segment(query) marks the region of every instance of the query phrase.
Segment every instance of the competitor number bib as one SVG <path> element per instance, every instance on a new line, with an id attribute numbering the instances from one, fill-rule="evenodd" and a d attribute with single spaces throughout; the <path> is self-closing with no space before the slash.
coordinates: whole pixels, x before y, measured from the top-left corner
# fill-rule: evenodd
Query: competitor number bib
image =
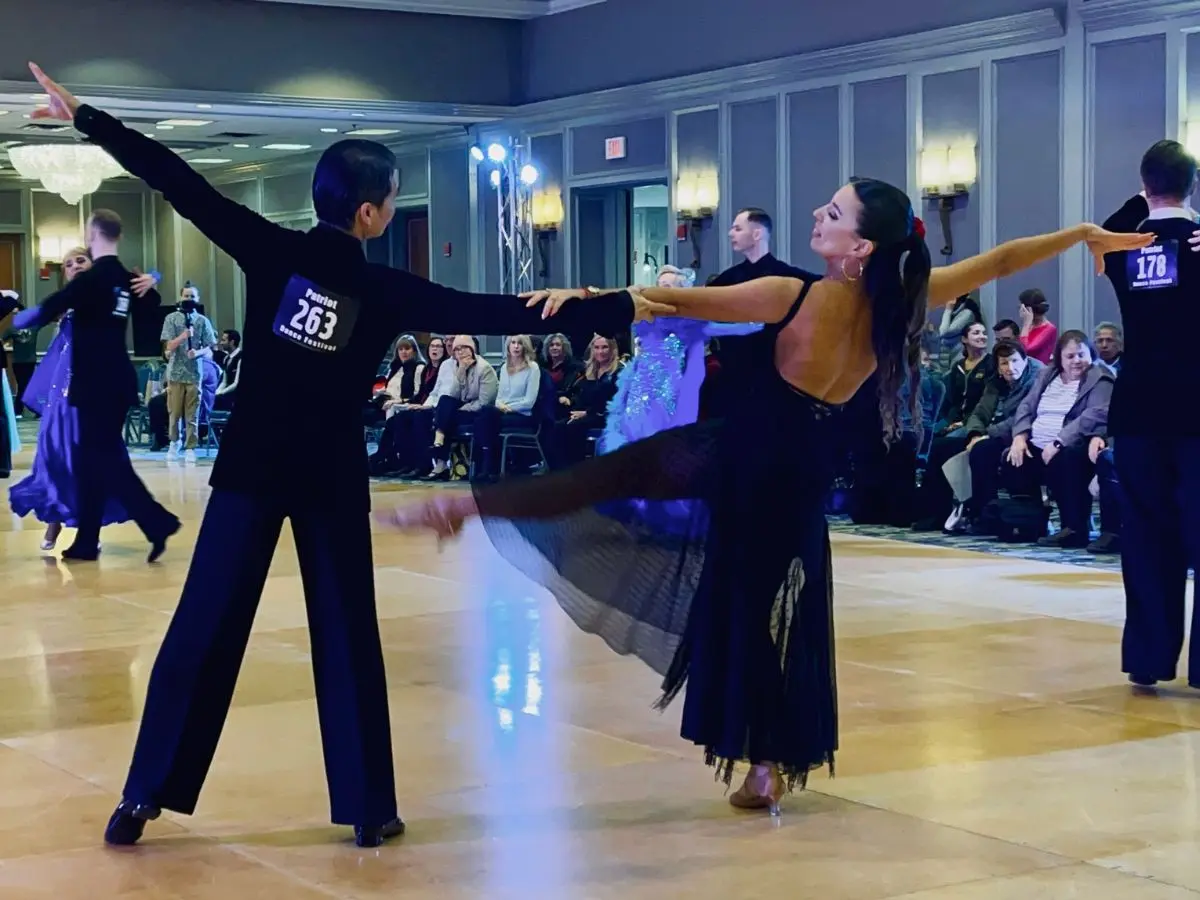
<path id="1" fill-rule="evenodd" d="M 1149 290 L 1178 287 L 1178 240 L 1165 240 L 1137 250 L 1128 251 L 1126 255 L 1127 271 L 1127 279 L 1131 290 Z"/>
<path id="2" fill-rule="evenodd" d="M 284 289 L 273 328 L 275 334 L 295 344 L 319 353 L 338 353 L 345 349 L 351 338 L 359 309 L 359 302 L 354 298 L 334 293 L 301 276 L 293 276 Z"/>

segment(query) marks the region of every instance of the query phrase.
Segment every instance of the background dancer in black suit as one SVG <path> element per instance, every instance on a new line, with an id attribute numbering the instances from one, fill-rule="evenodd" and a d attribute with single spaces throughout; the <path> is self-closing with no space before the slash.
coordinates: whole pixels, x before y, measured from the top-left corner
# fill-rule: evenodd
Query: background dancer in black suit
<path id="1" fill-rule="evenodd" d="M 14 328 L 41 328 L 73 309 L 73 372 L 83 376 L 70 379 L 68 401 L 77 409 L 79 426 L 77 482 L 78 527 L 74 542 L 61 554 L 65 560 L 92 561 L 98 559 L 100 533 L 105 504 L 110 496 L 134 519 L 151 545 L 148 561 L 154 562 L 165 549 L 167 539 L 179 529 L 179 520 L 156 502 L 133 469 L 122 434 L 127 411 L 138 402 L 138 378 L 127 348 L 126 337 L 133 305 L 154 307 L 161 303 L 154 289 L 135 299 L 134 275 L 122 265 L 117 255 L 122 226 L 118 214 L 98 208 L 88 219 L 86 240 L 93 264 L 37 307 L 17 314 Z"/>
<path id="2" fill-rule="evenodd" d="M 362 398 L 369 396 L 379 362 L 396 334 L 406 329 L 445 333 L 535 333 L 546 330 L 541 311 L 512 296 L 466 294 L 366 260 L 362 241 L 382 235 L 393 217 L 398 181 L 394 154 L 383 145 L 363 140 L 343 140 L 324 152 L 313 177 L 313 201 L 319 224 L 307 234 L 283 228 L 223 196 L 174 152 L 78 100 L 31 65 L 51 101 L 38 115 L 70 122 L 163 197 L 240 265 L 248 279 L 244 336 L 254 349 L 241 368 L 238 399 L 213 470 L 210 497 L 182 595 L 151 675 L 143 718 L 123 798 L 105 832 L 110 844 L 133 844 L 162 809 L 192 813 L 222 730 L 261 593 L 285 518 L 290 519 L 300 563 L 311 634 L 318 709 L 334 823 L 354 826 L 359 846 L 374 846 L 404 830 L 397 814 L 386 681 L 374 599 L 367 458 L 361 423 Z M 636 302 L 626 291 L 573 304 L 562 316 L 562 331 L 595 331 L 611 336 L 632 326 Z M 278 403 L 277 373 L 301 368 L 310 373 L 310 393 L 301 408 Z M 281 433 L 312 452 L 278 455 Z M 667 308 L 637 301 L 641 311 Z"/>
<path id="3" fill-rule="evenodd" d="M 1105 228 L 1154 233 L 1158 238 L 1152 246 L 1107 257 L 1105 271 L 1117 294 L 1126 341 L 1108 415 L 1108 433 L 1115 441 L 1113 456 L 1124 499 L 1122 514 L 1122 566 L 1127 613 L 1122 645 L 1122 666 L 1133 684 L 1143 688 L 1174 679 L 1185 635 L 1186 584 L 1189 567 L 1200 568 L 1200 417 L 1178 414 L 1178 398 L 1200 396 L 1200 376 L 1185 355 L 1161 353 L 1161 324 L 1166 316 L 1185 334 L 1193 321 L 1200 325 L 1200 258 L 1185 247 L 1196 233 L 1195 214 L 1187 205 L 1196 183 L 1197 161 L 1178 141 L 1160 141 L 1145 152 L 1140 169 L 1144 190 L 1105 222 Z M 1200 606 L 1193 609 L 1187 682 L 1200 688 Z"/>

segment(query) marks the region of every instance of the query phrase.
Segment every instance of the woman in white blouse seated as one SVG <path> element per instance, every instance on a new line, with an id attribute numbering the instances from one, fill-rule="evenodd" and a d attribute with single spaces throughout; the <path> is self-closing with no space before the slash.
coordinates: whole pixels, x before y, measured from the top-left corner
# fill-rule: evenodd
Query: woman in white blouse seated
<path id="1" fill-rule="evenodd" d="M 474 426 L 476 476 L 485 479 L 500 475 L 500 435 L 502 431 L 536 430 L 538 423 L 535 412 L 539 395 L 541 374 L 530 335 L 513 335 L 506 340 L 506 361 L 500 369 L 498 394 L 495 406 L 481 408 L 476 414 Z"/>
<path id="2" fill-rule="evenodd" d="M 979 511 L 996 498 L 999 486 L 1005 487 L 1011 497 L 1033 497 L 1040 506 L 1042 485 L 1049 486 L 1059 510 L 1062 529 L 1051 538 L 1042 538 L 1040 543 L 1063 547 L 1085 547 L 1089 540 L 1089 522 L 1092 498 L 1088 489 L 1096 466 L 1088 454 L 1091 441 L 1106 434 L 1108 410 L 1114 383 L 1112 372 L 1096 357 L 1083 331 L 1068 330 L 1060 334 L 1050 362 L 1040 373 L 1013 419 L 1011 443 L 989 440 L 977 442 L 970 451 L 973 503 Z"/>

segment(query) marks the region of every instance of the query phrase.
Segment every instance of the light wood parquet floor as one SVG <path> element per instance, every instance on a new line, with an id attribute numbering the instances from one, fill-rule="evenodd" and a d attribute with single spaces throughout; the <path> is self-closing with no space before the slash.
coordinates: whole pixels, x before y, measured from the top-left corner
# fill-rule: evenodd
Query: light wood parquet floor
<path id="1" fill-rule="evenodd" d="M 186 523 L 160 566 L 145 565 L 143 543 L 132 525 L 107 530 L 101 563 L 69 566 L 39 552 L 40 525 L 13 518 L 0 503 L 0 896 L 3 900 L 333 898 L 618 900 L 797 898 L 817 900 L 1025 900 L 1093 897 L 1108 900 L 1200 899 L 1200 696 L 1182 686 L 1153 697 L 1133 697 L 1119 671 L 1121 584 L 1113 573 L 843 535 L 835 543 L 842 750 L 836 779 L 815 774 L 808 792 L 789 798 L 781 821 L 734 812 L 695 750 L 677 738 L 678 709 L 655 714 L 656 676 L 574 629 L 554 604 L 505 568 L 476 531 L 438 555 L 431 540 L 379 533 L 376 578 L 388 670 L 398 790 L 408 836 L 377 851 L 356 850 L 346 830 L 329 826 L 297 561 L 287 532 L 276 556 L 229 722 L 197 814 L 153 822 L 142 845 L 126 852 L 103 847 L 101 833 L 122 785 L 151 664 L 181 587 L 207 494 L 207 466 L 138 465 L 149 485 Z M 380 485 L 375 500 L 388 503 L 396 487 Z"/>

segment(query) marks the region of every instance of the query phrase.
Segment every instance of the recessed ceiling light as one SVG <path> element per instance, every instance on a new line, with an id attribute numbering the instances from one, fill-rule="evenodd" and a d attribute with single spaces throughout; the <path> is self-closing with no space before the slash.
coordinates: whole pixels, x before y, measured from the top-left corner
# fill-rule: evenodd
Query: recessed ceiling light
<path id="1" fill-rule="evenodd" d="M 285 151 L 298 151 L 311 149 L 311 145 L 307 144 L 276 143 L 272 144 L 264 145 L 262 149 L 266 150 Z"/>
<path id="2" fill-rule="evenodd" d="M 334 127 L 324 127 L 319 130 L 323 133 L 331 134 L 335 134 L 339 132 L 339 129 Z"/>
<path id="3" fill-rule="evenodd" d="M 10 110 L 0 109 L 0 116 L 8 115 L 10 112 Z"/>
<path id="4" fill-rule="evenodd" d="M 233 160 L 220 158 L 194 158 L 187 161 L 192 164 L 228 164 Z"/>
<path id="5" fill-rule="evenodd" d="M 196 104 L 196 109 L 211 109 L 213 104 L 204 103 L 200 103 Z"/>
<path id="6" fill-rule="evenodd" d="M 381 136 L 394 135 L 399 133 L 399 129 L 371 128 L 366 129 L 359 129 L 353 130 L 350 134 L 354 136 Z"/>
<path id="7" fill-rule="evenodd" d="M 360 112 L 352 112 L 350 115 L 353 117 L 360 118 L 364 117 L 365 114 Z"/>
<path id="8" fill-rule="evenodd" d="M 178 118 L 160 121 L 157 127 L 202 127 L 212 124 L 211 120 L 188 119 Z"/>
<path id="9" fill-rule="evenodd" d="M 251 146 L 249 144 L 241 143 L 236 143 L 231 146 L 237 149 L 247 149 Z"/>
<path id="10" fill-rule="evenodd" d="M 23 118 L 27 119 L 31 119 L 32 118 L 31 114 L 25 114 L 24 113 Z"/>
<path id="11" fill-rule="evenodd" d="M 49 95 L 45 94 L 39 94 L 35 95 L 30 95 L 30 99 L 40 103 L 47 103 L 49 100 Z"/>
<path id="12" fill-rule="evenodd" d="M 168 124 L 159 124 L 154 127 L 159 130 L 172 130 L 175 126 Z"/>

